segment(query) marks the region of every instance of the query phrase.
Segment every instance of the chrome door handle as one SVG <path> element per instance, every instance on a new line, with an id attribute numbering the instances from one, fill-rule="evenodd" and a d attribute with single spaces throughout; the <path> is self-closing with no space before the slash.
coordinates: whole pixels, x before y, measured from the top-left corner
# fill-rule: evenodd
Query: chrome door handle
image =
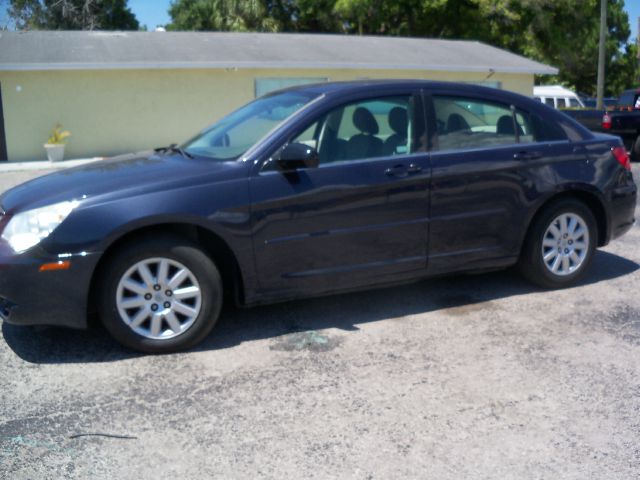
<path id="1" fill-rule="evenodd" d="M 523 152 L 514 153 L 513 158 L 519 160 L 530 160 L 537 159 L 542 157 L 542 153 L 541 152 L 533 151 L 532 152 L 522 151 Z"/>
<path id="2" fill-rule="evenodd" d="M 404 176 L 407 174 L 407 170 L 404 164 L 397 164 L 396 166 L 390 167 L 385 170 L 385 174 L 388 176 Z"/>
<path id="3" fill-rule="evenodd" d="M 416 164 L 412 164 L 414 163 L 410 164 L 407 170 L 407 171 L 409 174 L 418 173 L 422 171 L 422 167 Z"/>

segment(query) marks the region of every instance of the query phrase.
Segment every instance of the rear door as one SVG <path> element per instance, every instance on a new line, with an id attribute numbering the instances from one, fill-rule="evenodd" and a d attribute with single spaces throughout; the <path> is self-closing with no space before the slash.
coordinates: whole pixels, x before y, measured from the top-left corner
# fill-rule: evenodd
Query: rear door
<path id="1" fill-rule="evenodd" d="M 556 177 L 550 162 L 585 156 L 583 152 L 578 152 L 561 132 L 546 131 L 551 128 L 538 117 L 507 104 L 476 97 L 443 94 L 431 96 L 430 120 L 437 132 L 436 146 L 431 156 L 432 180 L 429 268 L 431 273 L 508 265 L 517 257 L 530 212 L 542 194 L 555 188 Z"/>
<path id="2" fill-rule="evenodd" d="M 257 271 L 263 295 L 275 297 L 326 292 L 423 275 L 426 267 L 429 200 L 428 186 L 429 176 L 428 154 L 421 140 L 424 136 L 424 112 L 419 92 L 373 97 L 341 104 L 321 113 L 310 123 L 303 126 L 283 144 L 292 142 L 303 143 L 319 150 L 320 167 L 300 169 L 292 173 L 280 173 L 273 161 L 265 162 L 251 179 L 250 188 L 255 228 L 254 245 Z"/>

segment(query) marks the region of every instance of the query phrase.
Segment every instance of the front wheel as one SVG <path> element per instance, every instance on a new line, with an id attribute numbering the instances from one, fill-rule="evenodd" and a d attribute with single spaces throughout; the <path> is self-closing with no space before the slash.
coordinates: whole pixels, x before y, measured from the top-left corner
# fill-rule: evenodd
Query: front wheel
<path id="1" fill-rule="evenodd" d="M 590 209 L 579 200 L 565 199 L 556 202 L 545 209 L 534 222 L 524 245 L 519 265 L 521 271 L 526 278 L 535 283 L 546 288 L 560 288 L 573 285 L 584 276 L 591 262 L 598 241 L 597 234 L 596 221 Z"/>
<path id="2" fill-rule="evenodd" d="M 104 326 L 117 341 L 130 348 L 147 353 L 166 353 L 186 349 L 201 341 L 215 325 L 222 306 L 222 284 L 220 274 L 214 263 L 197 244 L 179 237 L 147 237 L 127 244 L 111 258 L 99 286 L 98 299 L 100 315 Z"/>

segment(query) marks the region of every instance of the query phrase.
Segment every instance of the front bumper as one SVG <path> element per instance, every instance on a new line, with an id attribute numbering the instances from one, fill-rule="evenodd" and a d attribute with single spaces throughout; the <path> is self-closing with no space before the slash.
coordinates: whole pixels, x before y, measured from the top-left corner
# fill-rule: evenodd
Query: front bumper
<path id="1" fill-rule="evenodd" d="M 52 325 L 76 328 L 86 328 L 90 284 L 93 273 L 100 255 L 87 253 L 58 255 L 49 254 L 38 247 L 22 254 L 15 254 L 5 242 L 0 239 L 0 318 L 8 323 L 20 325 Z M 39 272 L 41 265 L 60 261 L 65 260 L 70 262 L 70 268 L 65 270 Z"/>

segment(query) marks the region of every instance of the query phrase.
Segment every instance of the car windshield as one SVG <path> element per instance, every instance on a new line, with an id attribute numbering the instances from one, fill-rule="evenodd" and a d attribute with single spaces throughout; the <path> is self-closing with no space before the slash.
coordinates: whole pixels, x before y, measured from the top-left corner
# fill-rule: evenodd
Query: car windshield
<path id="1" fill-rule="evenodd" d="M 273 94 L 261 97 L 230 114 L 206 129 L 183 145 L 183 150 L 192 155 L 201 156 L 217 160 L 236 160 L 259 140 L 316 97 L 311 94 L 293 91 Z"/>

